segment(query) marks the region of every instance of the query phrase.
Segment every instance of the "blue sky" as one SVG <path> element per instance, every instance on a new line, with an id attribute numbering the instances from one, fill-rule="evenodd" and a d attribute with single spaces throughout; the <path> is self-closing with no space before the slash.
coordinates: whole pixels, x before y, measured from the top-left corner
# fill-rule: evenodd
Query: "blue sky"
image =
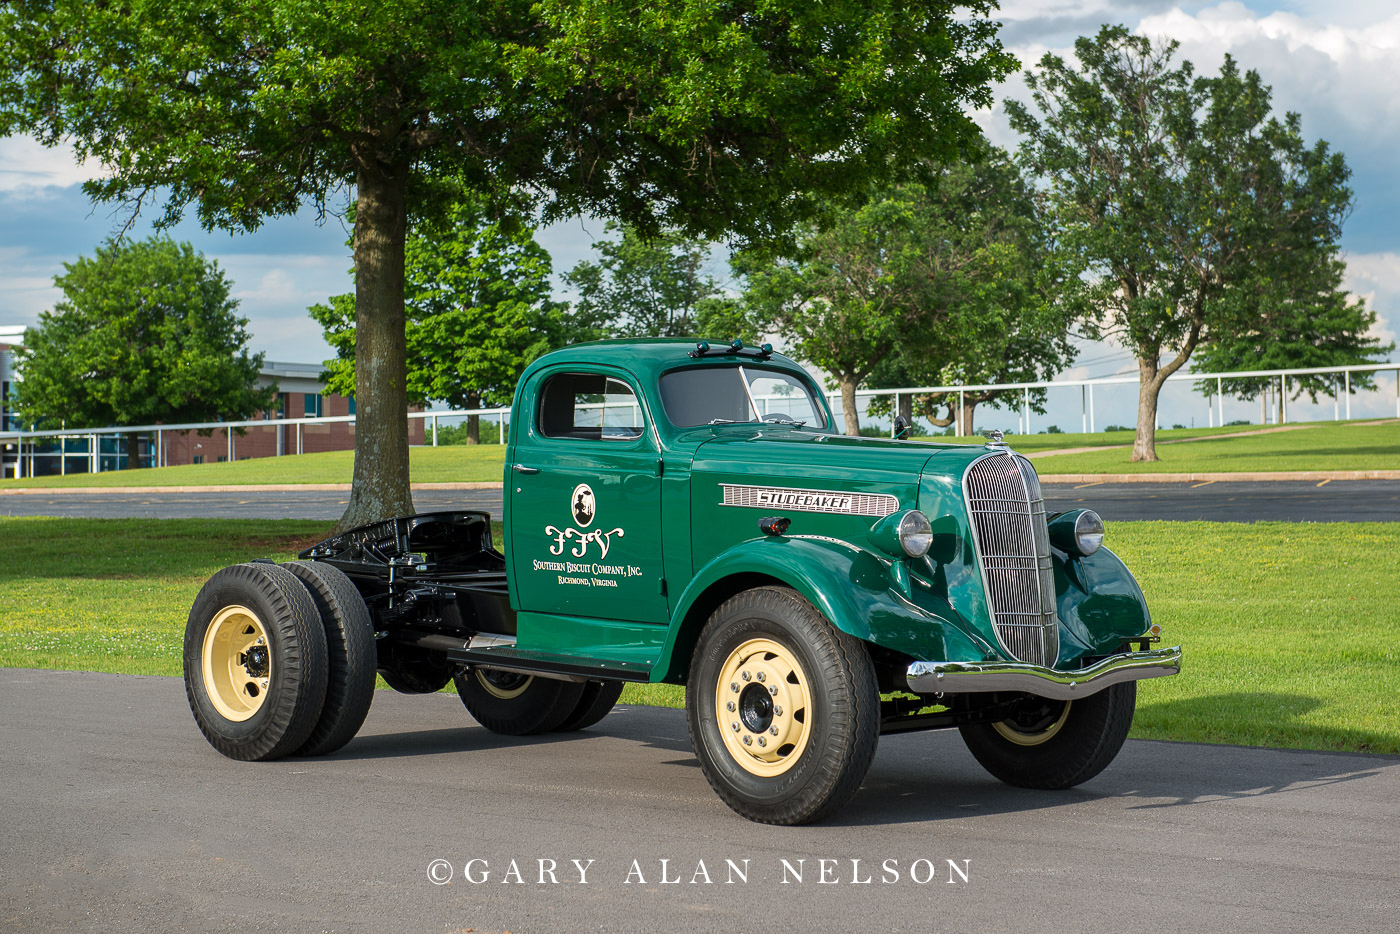
<path id="1" fill-rule="evenodd" d="M 1400 134 L 1400 9 L 1393 2 L 1297 0 L 1282 2 L 1171 3 L 1146 0 L 1002 0 L 1003 41 L 1029 67 L 1048 49 L 1067 54 L 1076 36 L 1094 33 L 1103 22 L 1121 22 L 1146 35 L 1175 37 L 1199 71 L 1214 71 L 1227 51 L 1273 86 L 1276 109 L 1300 111 L 1307 139 L 1323 138 L 1345 153 L 1352 171 L 1357 204 L 1344 229 L 1349 289 L 1366 299 L 1381 315 L 1380 337 L 1395 341 L 1400 328 L 1400 174 L 1395 171 Z M 254 348 L 274 360 L 313 362 L 329 357 L 329 349 L 304 309 L 329 295 L 349 290 L 347 233 L 337 216 L 318 224 L 313 211 L 270 221 L 252 235 L 209 234 L 187 219 L 171 235 L 190 240 L 228 272 L 252 330 Z M 66 149 L 46 150 L 26 138 L 0 140 L 0 324 L 30 324 L 59 297 L 51 278 L 121 226 L 109 206 L 94 208 L 77 186 L 101 167 L 77 165 Z M 557 224 L 540 234 L 558 272 L 591 255 L 590 244 L 602 236 L 602 223 L 586 219 Z M 1117 347 L 1087 346 L 1070 376 L 1104 376 L 1131 368 L 1131 356 Z M 1192 400 L 1188 391 L 1169 389 L 1163 399 L 1165 420 L 1205 424 L 1205 402 Z M 1115 390 L 1095 400 L 1099 425 L 1133 422 L 1134 394 Z M 1033 428 L 1052 421 L 1072 430 L 1079 424 L 1078 391 L 1054 397 L 1049 419 L 1036 419 Z M 1353 414 L 1395 414 L 1395 384 L 1386 376 L 1381 393 L 1354 402 Z M 976 116 L 993 142 L 1012 148 L 1016 144 L 999 105 Z M 1258 416 L 1257 403 L 1238 403 L 1225 409 L 1227 418 Z M 1000 89 L 998 98 L 1025 97 L 1024 83 L 1015 77 Z M 1299 407 L 1298 417 L 1331 417 L 1331 404 Z M 136 235 L 149 233 L 148 221 L 137 222 Z"/>

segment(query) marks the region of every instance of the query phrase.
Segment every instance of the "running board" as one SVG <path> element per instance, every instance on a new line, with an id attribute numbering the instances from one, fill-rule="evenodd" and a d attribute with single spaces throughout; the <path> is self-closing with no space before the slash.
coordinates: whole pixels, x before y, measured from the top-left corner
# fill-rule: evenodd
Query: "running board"
<path id="1" fill-rule="evenodd" d="M 450 660 L 461 664 L 569 681 L 606 680 L 650 682 L 650 665 L 612 660 L 581 658 L 574 655 L 566 656 L 515 648 L 515 637 L 492 634 L 477 634 L 469 640 L 440 634 L 419 634 L 404 631 L 396 636 L 399 641 L 441 653 Z"/>

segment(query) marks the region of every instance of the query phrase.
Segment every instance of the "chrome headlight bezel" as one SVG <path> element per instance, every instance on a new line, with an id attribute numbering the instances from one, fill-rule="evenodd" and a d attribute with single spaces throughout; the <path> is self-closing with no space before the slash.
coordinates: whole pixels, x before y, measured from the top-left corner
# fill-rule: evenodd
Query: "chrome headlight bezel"
<path id="1" fill-rule="evenodd" d="M 1049 522 L 1049 532 L 1052 544 L 1063 552 L 1076 557 L 1088 557 L 1097 552 L 1102 546 L 1105 535 L 1103 519 L 1094 511 L 1087 509 L 1078 509 L 1061 514 Z"/>

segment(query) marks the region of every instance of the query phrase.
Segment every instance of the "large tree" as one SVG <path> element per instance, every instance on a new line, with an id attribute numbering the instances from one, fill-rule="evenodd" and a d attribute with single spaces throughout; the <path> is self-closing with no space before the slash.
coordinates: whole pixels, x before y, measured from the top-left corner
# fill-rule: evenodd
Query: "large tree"
<path id="1" fill-rule="evenodd" d="M 1249 327 L 1259 306 L 1242 298 L 1316 272 L 1318 255 L 1331 255 L 1351 201 L 1345 160 L 1324 142 L 1305 145 L 1298 114 L 1271 117 L 1271 92 L 1254 70 L 1243 73 L 1228 55 L 1217 77 L 1197 76 L 1190 62 L 1174 63 L 1177 43 L 1156 44 L 1121 27 L 1104 27 L 1095 38 L 1080 38 L 1075 45 L 1076 66 L 1048 53 L 1027 77 L 1039 118 L 1018 101 L 1006 103 L 1012 126 L 1025 136 L 1021 156 L 1048 179 L 1050 198 L 1065 243 L 1078 254 L 1091 279 L 1086 291 L 1091 332 L 1120 342 L 1137 356 L 1140 384 L 1133 461 L 1156 461 L 1155 430 L 1159 390 L 1203 342 Z"/>
<path id="2" fill-rule="evenodd" d="M 247 319 L 237 316 L 238 301 L 230 297 L 231 283 L 217 265 L 185 243 L 153 238 L 142 241 L 99 245 L 93 258 L 81 257 L 53 280 L 65 297 L 40 315 L 38 326 L 26 330 L 23 346 L 15 350 L 19 376 L 16 407 L 24 420 L 79 428 L 245 419 L 271 406 L 277 388 L 257 386 L 263 355 L 249 355 Z M 129 466 L 136 466 L 136 434 L 128 435 Z"/>
<path id="3" fill-rule="evenodd" d="M 772 0 L 677 0 L 640 6 L 620 0 L 258 0 L 15 0 L 0 9 L 0 66 L 11 79 L 0 86 L 0 134 L 28 130 L 50 145 L 72 138 L 79 155 L 100 158 L 108 173 L 85 186 L 96 199 L 139 206 L 144 198 L 164 198 L 167 224 L 192 203 L 205 226 L 247 229 L 353 186 L 358 202 L 355 231 L 358 428 L 353 490 L 342 525 L 409 511 L 403 292 L 405 235 L 409 217 L 433 212 L 432 199 L 419 196 L 423 177 L 456 174 L 483 193 L 525 188 L 543 198 L 546 219 L 581 212 L 622 220 L 648 236 L 670 227 L 706 237 L 776 238 L 829 199 L 844 197 L 920 158 L 949 159 L 977 132 L 965 111 L 990 104 L 988 84 L 1005 76 L 1015 63 L 999 46 L 989 0 L 961 4 L 904 0 Z"/>
<path id="4" fill-rule="evenodd" d="M 740 255 L 735 266 L 747 281 L 746 301 L 759 326 L 790 340 L 793 354 L 831 374 L 840 390 L 847 433 L 860 432 L 855 392 L 867 383 L 885 386 L 994 381 L 1054 375 L 1070 355 L 1062 291 L 1073 277 L 1051 261 L 1048 236 L 1041 225 L 1035 196 L 1000 150 L 974 145 L 970 160 L 933 169 L 929 182 L 879 190 L 862 207 L 837 212 L 828 228 L 809 230 L 795 259 L 759 260 Z M 936 406 L 956 406 L 953 400 L 924 398 L 917 405 L 937 424 L 950 425 L 958 412 L 939 418 Z M 991 398 L 973 394 L 961 416 L 970 425 L 972 407 Z"/>
<path id="5" fill-rule="evenodd" d="M 1075 263 L 1060 250 L 1043 208 L 1043 197 L 1030 185 L 1004 150 L 989 145 L 964 160 L 942 168 L 926 195 L 932 207 L 924 233 L 932 242 L 945 245 L 950 259 L 959 254 L 965 267 L 957 289 L 946 293 L 947 320 L 931 322 L 927 335 L 915 329 L 871 375 L 868 384 L 874 388 L 937 385 L 988 385 L 1051 380 L 1075 357 L 1069 331 L 1078 312 L 1079 283 Z M 963 435 L 972 433 L 975 408 L 981 404 L 1019 406 L 1027 397 L 1033 411 L 1044 412 L 1046 391 L 993 389 L 899 397 L 901 415 L 926 417 L 936 428 L 958 424 Z"/>
<path id="6" fill-rule="evenodd" d="M 671 230 L 646 239 L 631 227 L 622 227 L 620 240 L 605 239 L 592 244 L 599 260 L 579 262 L 563 279 L 577 294 L 574 311 L 588 320 L 599 321 L 610 336 L 647 337 L 682 337 L 695 335 L 699 316 L 706 303 L 722 298 L 719 283 L 704 270 L 710 253 L 707 244 Z M 604 232 L 619 233 L 619 225 L 610 222 Z"/>
<path id="7" fill-rule="evenodd" d="M 440 195 L 448 201 L 441 213 L 410 227 L 406 242 L 405 303 L 408 398 L 419 405 L 434 399 L 465 410 L 509 404 L 521 372 L 534 358 L 573 337 L 586 339 L 597 334 L 566 330 L 565 307 L 551 298 L 551 259 L 524 220 L 519 206 L 493 212 L 481 197 L 448 184 Z M 351 397 L 357 392 L 355 295 L 343 293 L 308 311 L 323 328 L 338 357 L 326 362 L 328 389 Z M 467 419 L 466 442 L 479 441 L 479 416 Z"/>

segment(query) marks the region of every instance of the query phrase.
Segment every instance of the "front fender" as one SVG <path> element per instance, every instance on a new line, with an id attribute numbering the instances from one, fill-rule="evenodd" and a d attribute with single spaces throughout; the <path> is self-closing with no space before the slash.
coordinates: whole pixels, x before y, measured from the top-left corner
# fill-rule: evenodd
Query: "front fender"
<path id="1" fill-rule="evenodd" d="M 1106 547 L 1100 547 L 1091 557 L 1053 556 L 1057 596 L 1057 610 L 1062 626 L 1061 662 L 1066 665 L 1081 656 L 1101 656 L 1121 651 L 1123 641 L 1145 634 L 1152 623 L 1147 603 L 1137 582 L 1122 560 Z"/>
<path id="2" fill-rule="evenodd" d="M 763 575 L 794 589 L 817 608 L 830 623 L 847 634 L 916 659 L 954 659 L 974 661 L 995 657 L 995 651 L 978 636 L 970 635 L 948 603 L 919 578 L 897 572 L 891 559 L 837 540 L 813 536 L 769 536 L 744 541 L 714 558 L 696 574 L 677 602 L 668 636 L 652 680 L 672 680 L 683 675 L 703 619 L 695 619 L 696 608 L 707 607 L 716 588 L 726 591 L 726 580 L 742 575 Z"/>

